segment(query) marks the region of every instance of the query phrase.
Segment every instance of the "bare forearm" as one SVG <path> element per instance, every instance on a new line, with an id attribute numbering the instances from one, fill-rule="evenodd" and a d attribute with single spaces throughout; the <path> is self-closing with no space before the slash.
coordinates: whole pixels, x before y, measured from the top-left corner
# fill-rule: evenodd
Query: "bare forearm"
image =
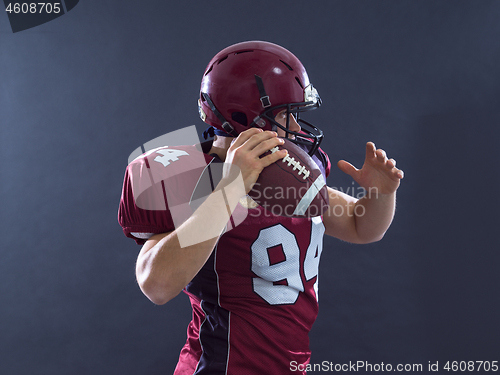
<path id="1" fill-rule="evenodd" d="M 202 243 L 185 248 L 180 247 L 177 235 L 174 231 L 164 237 L 154 246 L 139 257 L 136 267 L 136 273 L 138 282 L 144 294 L 152 301 L 157 304 L 164 304 L 177 295 L 186 286 L 207 260 L 215 244 L 216 238 Z"/>
<path id="2" fill-rule="evenodd" d="M 145 295 L 157 304 L 164 304 L 174 297 L 187 285 L 203 266 L 209 257 L 219 237 L 226 225 L 230 214 L 236 205 L 242 193 L 241 188 L 230 184 L 223 189 L 219 188 L 207 198 L 205 202 L 197 209 L 193 215 L 175 230 L 167 234 L 154 236 L 145 244 L 138 258 L 136 273 L 138 282 Z"/>
<path id="3" fill-rule="evenodd" d="M 368 194 L 356 202 L 354 209 L 354 216 L 356 232 L 360 242 L 366 243 L 378 241 L 382 238 L 389 227 L 393 219 L 395 211 L 396 192 L 391 194 Z"/>

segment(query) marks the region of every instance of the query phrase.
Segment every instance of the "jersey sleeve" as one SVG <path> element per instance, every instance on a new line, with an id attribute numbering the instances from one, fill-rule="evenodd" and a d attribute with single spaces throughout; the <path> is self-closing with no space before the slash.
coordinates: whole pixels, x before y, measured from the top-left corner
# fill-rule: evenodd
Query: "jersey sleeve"
<path id="1" fill-rule="evenodd" d="M 135 203 L 133 188 L 133 175 L 132 168 L 127 168 L 124 178 L 122 193 L 119 206 L 118 215 L 118 220 L 126 236 L 135 240 L 137 244 L 144 244 L 149 236 L 141 235 L 139 233 L 155 234 L 169 232 L 174 230 L 174 225 L 169 211 L 166 207 L 162 210 L 149 210 L 141 208 Z"/>
<path id="2" fill-rule="evenodd" d="M 118 212 L 118 221 L 126 236 L 135 240 L 137 244 L 143 245 L 151 235 L 172 231 L 192 214 L 189 204 L 195 187 L 201 173 L 206 166 L 208 157 L 202 153 L 194 146 L 180 146 L 175 148 L 169 147 L 164 147 L 147 152 L 130 163 L 125 172 L 121 197 Z"/>

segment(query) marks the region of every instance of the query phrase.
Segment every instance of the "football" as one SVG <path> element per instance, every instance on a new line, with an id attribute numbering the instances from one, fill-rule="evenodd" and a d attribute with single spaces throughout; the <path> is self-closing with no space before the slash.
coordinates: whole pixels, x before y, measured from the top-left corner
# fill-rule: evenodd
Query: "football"
<path id="1" fill-rule="evenodd" d="M 313 217 L 322 215 L 329 206 L 328 193 L 325 178 L 315 161 L 304 151 L 298 146 L 284 137 L 285 143 L 272 149 L 263 156 L 284 148 L 289 153 L 283 158 L 263 169 L 257 181 L 248 195 L 258 204 L 275 215 L 289 217 Z"/>

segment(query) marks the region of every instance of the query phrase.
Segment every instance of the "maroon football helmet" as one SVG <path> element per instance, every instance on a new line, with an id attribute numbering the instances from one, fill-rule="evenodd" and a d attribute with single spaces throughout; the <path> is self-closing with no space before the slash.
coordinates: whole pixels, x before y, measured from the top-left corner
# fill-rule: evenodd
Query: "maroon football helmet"
<path id="1" fill-rule="evenodd" d="M 286 136 L 293 135 L 290 140 L 306 148 L 311 156 L 318 149 L 323 137 L 323 132 L 311 124 L 299 118 L 299 113 L 318 108 L 321 104 L 321 100 L 315 88 L 310 84 L 308 76 L 301 62 L 287 49 L 272 43 L 260 41 L 250 41 L 232 45 L 219 52 L 208 64 L 201 83 L 200 97 L 198 102 L 200 115 L 203 121 L 216 128 L 222 130 L 230 136 L 235 136 L 252 126 L 275 131 L 279 127 L 286 132 Z M 275 121 L 275 115 L 284 110 L 295 116 L 302 129 L 300 133 L 289 130 L 289 115 L 285 127 Z"/>

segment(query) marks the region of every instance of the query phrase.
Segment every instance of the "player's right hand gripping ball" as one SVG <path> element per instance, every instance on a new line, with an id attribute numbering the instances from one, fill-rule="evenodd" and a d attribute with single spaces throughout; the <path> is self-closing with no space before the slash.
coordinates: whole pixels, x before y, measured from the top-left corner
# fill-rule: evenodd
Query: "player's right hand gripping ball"
<path id="1" fill-rule="evenodd" d="M 248 194 L 258 204 L 275 215 L 290 217 L 313 217 L 322 215 L 329 206 L 328 193 L 325 179 L 318 166 L 308 154 L 288 139 L 284 139 L 285 143 L 269 151 L 275 152 L 283 148 L 289 152 L 284 158 L 263 169 L 256 183 Z"/>

